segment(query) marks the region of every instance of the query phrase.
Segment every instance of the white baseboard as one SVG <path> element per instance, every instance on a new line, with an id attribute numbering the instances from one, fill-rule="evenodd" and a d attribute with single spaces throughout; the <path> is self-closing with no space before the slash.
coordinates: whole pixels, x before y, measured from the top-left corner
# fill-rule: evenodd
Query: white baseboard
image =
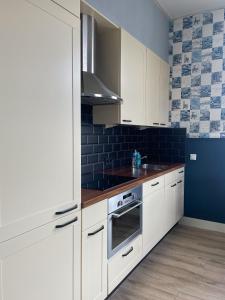
<path id="1" fill-rule="evenodd" d="M 180 221 L 179 223 L 183 225 L 190 226 L 198 228 L 203 229 L 220 232 L 225 233 L 225 224 L 221 223 L 214 222 L 198 219 L 186 217 L 183 217 Z"/>

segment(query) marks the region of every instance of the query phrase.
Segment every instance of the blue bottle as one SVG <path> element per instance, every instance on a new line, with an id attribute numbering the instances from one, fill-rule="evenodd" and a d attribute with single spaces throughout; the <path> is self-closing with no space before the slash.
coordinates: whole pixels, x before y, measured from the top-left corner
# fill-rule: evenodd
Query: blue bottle
<path id="1" fill-rule="evenodd" d="M 132 158 L 132 168 L 136 168 L 137 166 L 137 155 L 138 153 L 136 149 L 133 153 Z"/>
<path id="2" fill-rule="evenodd" d="M 136 167 L 139 168 L 141 167 L 141 155 L 138 151 L 136 157 Z"/>

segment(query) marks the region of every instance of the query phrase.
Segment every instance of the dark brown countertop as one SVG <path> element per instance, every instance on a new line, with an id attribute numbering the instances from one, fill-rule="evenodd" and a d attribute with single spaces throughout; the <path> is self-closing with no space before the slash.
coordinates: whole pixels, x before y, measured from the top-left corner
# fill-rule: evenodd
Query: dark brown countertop
<path id="1" fill-rule="evenodd" d="M 156 171 L 140 169 L 136 170 L 137 174 L 134 174 L 131 167 L 126 167 L 109 170 L 105 171 L 106 174 L 123 176 L 134 177 L 139 176 L 131 181 L 120 185 L 116 187 L 104 191 L 89 189 L 81 189 L 81 204 L 83 209 L 91 205 L 125 191 L 135 187 L 136 186 L 150 180 L 155 178 L 166 174 L 182 167 L 185 165 L 177 162 L 176 164 L 171 164 L 165 169 L 161 171 Z"/>

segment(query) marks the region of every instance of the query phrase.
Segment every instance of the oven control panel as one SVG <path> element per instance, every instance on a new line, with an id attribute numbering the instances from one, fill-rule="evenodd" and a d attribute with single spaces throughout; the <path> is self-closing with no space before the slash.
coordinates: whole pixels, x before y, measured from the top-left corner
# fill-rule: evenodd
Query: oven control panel
<path id="1" fill-rule="evenodd" d="M 125 206 L 134 201 L 142 201 L 142 185 L 140 185 L 140 186 L 122 193 L 113 197 L 109 199 L 108 200 L 108 214 L 109 214 Z"/>

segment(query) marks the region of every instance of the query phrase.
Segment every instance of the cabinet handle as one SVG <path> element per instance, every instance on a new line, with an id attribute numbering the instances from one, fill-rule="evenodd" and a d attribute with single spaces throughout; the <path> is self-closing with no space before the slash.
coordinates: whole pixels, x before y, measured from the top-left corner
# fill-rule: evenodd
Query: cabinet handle
<path id="1" fill-rule="evenodd" d="M 78 205 L 77 204 L 72 207 L 61 211 L 59 211 L 55 212 L 55 215 L 61 215 L 76 209 L 78 208 Z"/>
<path id="2" fill-rule="evenodd" d="M 182 183 L 182 180 L 181 180 L 176 183 L 178 184 Z"/>
<path id="3" fill-rule="evenodd" d="M 69 225 L 77 221 L 78 219 L 76 216 L 74 219 L 65 223 L 60 225 L 56 225 L 55 228 L 58 229 L 65 227 L 68 225 Z"/>
<path id="4" fill-rule="evenodd" d="M 179 171 L 179 174 L 184 173 L 183 169 L 182 171 Z"/>
<path id="5" fill-rule="evenodd" d="M 133 121 L 131 120 L 123 120 L 123 122 L 130 123 Z"/>
<path id="6" fill-rule="evenodd" d="M 88 236 L 92 236 L 96 234 L 104 229 L 104 225 L 102 225 L 101 228 L 100 228 L 93 232 L 89 233 L 88 232 Z"/>
<path id="7" fill-rule="evenodd" d="M 133 251 L 133 247 L 131 247 L 129 251 L 127 253 L 123 254 L 122 253 L 122 257 L 126 257 L 127 256 Z"/>
<path id="8" fill-rule="evenodd" d="M 176 186 L 177 184 L 175 182 L 175 184 L 171 186 L 171 188 Z"/>
<path id="9" fill-rule="evenodd" d="M 160 125 L 165 126 L 167 125 L 164 123 L 160 123 Z"/>
<path id="10" fill-rule="evenodd" d="M 158 182 L 155 183 L 150 185 L 153 187 L 158 185 L 160 183 Z"/>
<path id="11" fill-rule="evenodd" d="M 153 123 L 153 125 L 159 125 L 159 123 Z"/>

